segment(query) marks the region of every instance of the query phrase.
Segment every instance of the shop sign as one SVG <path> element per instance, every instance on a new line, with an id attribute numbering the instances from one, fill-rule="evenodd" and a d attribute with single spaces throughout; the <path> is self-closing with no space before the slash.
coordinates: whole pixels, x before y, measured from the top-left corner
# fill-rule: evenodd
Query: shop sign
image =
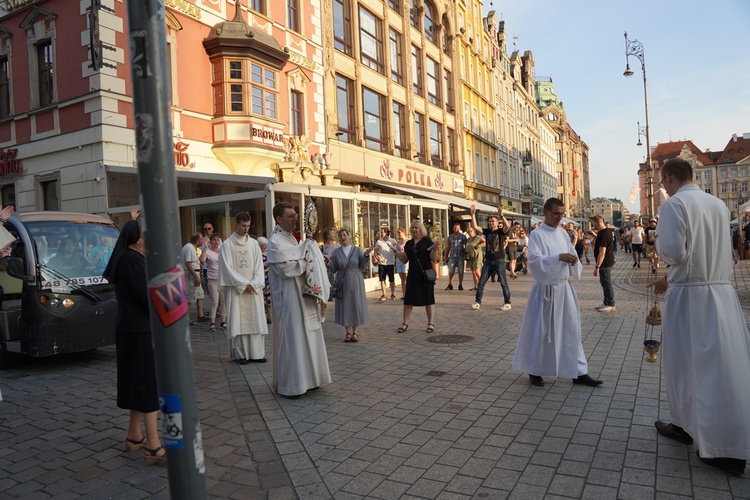
<path id="1" fill-rule="evenodd" d="M 278 146 L 283 146 L 283 134 L 277 130 L 269 128 L 265 128 L 255 125 L 251 125 L 251 131 L 252 139 L 257 142 L 269 143 Z"/>
<path id="2" fill-rule="evenodd" d="M 165 0 L 165 6 L 170 7 L 184 14 L 197 20 L 201 20 L 201 9 L 197 6 L 190 3 L 184 0 Z"/>
<path id="3" fill-rule="evenodd" d="M 465 189 L 464 182 L 464 180 L 460 178 L 454 178 L 453 181 L 453 192 L 459 193 L 463 194 Z"/>
<path id="4" fill-rule="evenodd" d="M 195 162 L 190 162 L 190 158 L 187 152 L 188 147 L 189 149 L 189 144 L 185 142 L 179 141 L 174 144 L 174 163 L 176 168 L 182 170 L 190 170 L 195 168 Z"/>
<path id="5" fill-rule="evenodd" d="M 0 2 L 0 9 L 8 13 L 21 8 L 25 6 L 35 2 L 37 0 L 5 0 Z"/>
<path id="6" fill-rule="evenodd" d="M 8 149 L 4 151 L 0 148 L 0 177 L 9 177 L 22 174 L 23 168 L 20 162 L 16 157 L 17 153 L 17 149 Z"/>
<path id="7" fill-rule="evenodd" d="M 389 160 L 384 160 L 380 168 L 380 176 L 390 180 L 395 179 L 397 182 L 415 186 L 431 188 L 433 187 L 440 190 L 444 190 L 444 182 L 440 172 L 434 174 L 427 172 L 423 168 L 412 165 L 399 166 L 394 168 L 390 164 Z"/>

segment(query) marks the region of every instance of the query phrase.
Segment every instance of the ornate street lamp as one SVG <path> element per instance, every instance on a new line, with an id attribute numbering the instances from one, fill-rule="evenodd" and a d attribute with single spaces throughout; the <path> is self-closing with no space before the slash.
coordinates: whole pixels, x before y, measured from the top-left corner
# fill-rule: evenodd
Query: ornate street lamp
<path id="1" fill-rule="evenodd" d="M 649 129 L 649 124 L 646 71 L 643 45 L 638 40 L 629 40 L 626 32 L 624 33 L 626 48 L 626 69 L 622 75 L 629 77 L 634 74 L 629 65 L 629 57 L 634 56 L 641 62 L 643 75 L 645 114 L 645 125 L 642 135 L 641 130 L 639 123 L 639 146 L 640 144 L 640 136 L 645 134 L 647 152 L 646 157 L 646 165 L 644 171 L 646 178 L 647 196 L 649 203 L 649 218 L 654 217 L 653 184 L 653 168 L 651 160 L 651 155 Z"/>

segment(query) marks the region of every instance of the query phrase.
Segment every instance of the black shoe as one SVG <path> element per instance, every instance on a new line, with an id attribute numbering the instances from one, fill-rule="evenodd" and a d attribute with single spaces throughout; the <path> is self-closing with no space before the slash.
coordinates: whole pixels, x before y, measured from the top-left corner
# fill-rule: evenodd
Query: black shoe
<path id="1" fill-rule="evenodd" d="M 268 359 L 264 358 L 259 358 L 261 359 L 250 359 L 245 362 L 256 363 L 266 363 Z"/>
<path id="2" fill-rule="evenodd" d="M 657 420 L 654 425 L 659 433 L 666 437 L 677 441 L 681 443 L 689 445 L 693 444 L 693 438 L 680 427 L 663 421 Z"/>
<path id="3" fill-rule="evenodd" d="M 634 262 L 633 266 L 631 267 L 635 268 L 637 266 L 637 262 Z"/>
<path id="4" fill-rule="evenodd" d="M 652 266 L 651 270 L 652 274 L 656 274 L 656 268 Z"/>
<path id="5" fill-rule="evenodd" d="M 638 263 L 637 266 L 639 269 L 641 267 L 640 263 Z"/>
<path id="6" fill-rule="evenodd" d="M 199 316 L 197 319 L 198 322 L 205 322 L 209 321 L 209 317 L 206 315 L 202 316 Z"/>
<path id="7" fill-rule="evenodd" d="M 602 384 L 603 382 L 599 380 L 594 379 L 587 374 L 586 374 L 572 380 L 574 384 L 581 384 L 589 386 L 597 386 Z"/>
<path id="8" fill-rule="evenodd" d="M 239 365 L 246 365 L 248 364 L 248 360 L 243 358 L 240 358 L 236 360 Z"/>
<path id="9" fill-rule="evenodd" d="M 450 283 L 445 289 L 446 291 L 451 290 L 453 290 L 453 287 Z"/>
<path id="10" fill-rule="evenodd" d="M 721 469 L 729 473 L 736 475 L 744 474 L 746 464 L 746 460 L 731 458 L 720 457 L 716 458 L 705 458 L 700 456 L 699 450 L 696 450 L 696 453 L 701 462 L 705 463 L 707 465 Z"/>
<path id="11" fill-rule="evenodd" d="M 532 385 L 541 387 L 545 385 L 542 377 L 529 374 L 529 378 Z"/>
<path id="12" fill-rule="evenodd" d="M 463 291 L 464 289 L 462 285 L 460 284 L 459 283 L 458 290 Z"/>

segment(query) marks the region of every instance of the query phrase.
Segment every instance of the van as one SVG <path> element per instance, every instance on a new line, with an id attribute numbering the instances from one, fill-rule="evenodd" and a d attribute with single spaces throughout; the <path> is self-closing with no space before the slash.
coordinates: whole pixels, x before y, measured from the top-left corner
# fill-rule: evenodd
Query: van
<path id="1" fill-rule="evenodd" d="M 113 247 L 119 235 L 119 231 L 113 222 L 105 218 L 87 214 L 59 212 L 28 212 L 13 214 L 3 225 L 16 240 L 3 250 L 7 255 L 0 259 L 0 284 L 2 291 L 0 298 L 0 369 L 11 362 L 10 353 L 20 353 L 35 357 L 51 356 L 56 354 L 80 352 L 114 344 L 117 309 L 114 286 L 101 276 L 111 256 Z"/>

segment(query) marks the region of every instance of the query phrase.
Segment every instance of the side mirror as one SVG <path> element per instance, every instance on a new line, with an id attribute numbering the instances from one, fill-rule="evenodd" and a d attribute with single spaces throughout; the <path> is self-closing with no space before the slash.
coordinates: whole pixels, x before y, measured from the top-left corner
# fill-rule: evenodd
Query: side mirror
<path id="1" fill-rule="evenodd" d="M 6 266 L 7 272 L 11 277 L 19 279 L 23 281 L 32 283 L 35 281 L 35 277 L 30 275 L 24 275 L 25 267 L 24 262 L 21 258 L 15 257 L 8 257 L 7 259 Z"/>

